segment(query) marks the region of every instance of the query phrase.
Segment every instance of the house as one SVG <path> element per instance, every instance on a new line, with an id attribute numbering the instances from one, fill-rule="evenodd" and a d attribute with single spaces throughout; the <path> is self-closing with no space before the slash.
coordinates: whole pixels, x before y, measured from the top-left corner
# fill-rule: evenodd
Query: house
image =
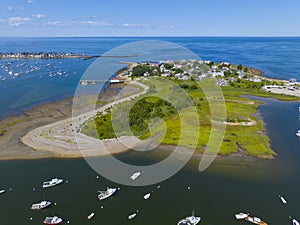
<path id="1" fill-rule="evenodd" d="M 163 74 L 166 70 L 166 69 L 163 63 L 160 67 L 160 70 Z"/>
<path id="2" fill-rule="evenodd" d="M 295 78 L 291 78 L 289 81 L 289 85 L 293 85 L 297 84 L 297 80 Z"/>
<path id="3" fill-rule="evenodd" d="M 221 87 L 222 86 L 227 86 L 227 81 L 224 79 L 219 79 L 218 81 L 217 79 L 216 85 Z"/>
<path id="4" fill-rule="evenodd" d="M 229 80 L 229 82 L 233 83 L 234 81 L 235 83 L 235 78 L 234 77 L 230 77 Z"/>
<path id="5" fill-rule="evenodd" d="M 145 72 L 143 76 L 145 77 L 149 77 L 147 76 L 151 75 L 147 72 Z"/>

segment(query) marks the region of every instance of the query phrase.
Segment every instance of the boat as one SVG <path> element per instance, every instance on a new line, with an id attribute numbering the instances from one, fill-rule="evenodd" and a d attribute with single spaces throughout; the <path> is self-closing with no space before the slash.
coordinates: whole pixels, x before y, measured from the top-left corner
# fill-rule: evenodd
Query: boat
<path id="1" fill-rule="evenodd" d="M 90 214 L 87 216 L 87 220 L 88 218 L 89 220 L 93 218 L 95 214 L 94 212 Z"/>
<path id="2" fill-rule="evenodd" d="M 51 205 L 51 202 L 49 201 L 41 201 L 40 203 L 32 204 L 31 209 L 34 210 L 38 210 L 43 209 Z"/>
<path id="3" fill-rule="evenodd" d="M 198 224 L 201 220 L 201 217 L 198 217 L 194 216 L 194 212 L 193 210 L 192 216 L 190 216 L 180 220 L 177 224 L 178 225 L 194 225 Z"/>
<path id="4" fill-rule="evenodd" d="M 146 200 L 150 198 L 151 194 L 149 193 L 148 193 L 142 197 Z"/>
<path id="5" fill-rule="evenodd" d="M 287 202 L 284 197 L 283 197 L 279 195 L 279 197 L 283 204 L 287 204 Z"/>
<path id="6" fill-rule="evenodd" d="M 243 213 L 237 213 L 239 214 L 235 214 L 235 218 L 239 220 L 242 219 L 244 219 L 249 216 L 249 214 Z"/>
<path id="7" fill-rule="evenodd" d="M 99 191 L 98 190 L 99 194 L 98 196 L 99 200 L 103 200 L 113 195 L 117 190 L 117 188 L 107 188 L 107 190 L 105 191 Z"/>
<path id="8" fill-rule="evenodd" d="M 300 223 L 295 219 L 293 219 L 292 222 L 293 225 L 300 225 Z"/>
<path id="9" fill-rule="evenodd" d="M 110 81 L 110 85 L 111 84 L 123 83 L 124 81 L 116 78 L 112 78 Z"/>
<path id="10" fill-rule="evenodd" d="M 296 134 L 296 136 L 300 137 L 300 130 L 298 130 Z"/>
<path id="11" fill-rule="evenodd" d="M 54 186 L 62 183 L 63 181 L 63 179 L 55 178 L 50 181 L 47 181 L 43 182 L 43 183 L 42 187 L 45 188 Z"/>
<path id="12" fill-rule="evenodd" d="M 130 214 L 128 217 L 129 220 L 131 220 L 135 218 L 137 214 L 138 213 L 132 213 L 134 214 Z"/>
<path id="13" fill-rule="evenodd" d="M 133 174 L 132 175 L 130 178 L 132 180 L 134 180 L 138 178 L 141 174 L 141 172 L 137 172 Z"/>
<path id="14" fill-rule="evenodd" d="M 0 194 L 4 193 L 5 192 L 4 188 L 3 190 L 0 190 Z"/>
<path id="15" fill-rule="evenodd" d="M 43 222 L 44 224 L 53 225 L 58 224 L 62 224 L 63 220 L 57 216 L 52 216 L 54 217 L 46 217 Z"/>
<path id="16" fill-rule="evenodd" d="M 263 221 L 259 218 L 257 217 L 253 217 L 249 216 L 245 218 L 245 220 L 254 224 L 261 225 L 267 225 L 267 223 Z"/>

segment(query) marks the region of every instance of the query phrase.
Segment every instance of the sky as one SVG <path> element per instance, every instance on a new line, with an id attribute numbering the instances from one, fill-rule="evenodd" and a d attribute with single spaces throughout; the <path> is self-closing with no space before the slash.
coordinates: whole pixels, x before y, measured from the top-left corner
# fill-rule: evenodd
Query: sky
<path id="1" fill-rule="evenodd" d="M 50 0 L 0 0 L 0 37 L 28 37 L 95 36 L 300 36 L 300 0 L 184 0 L 153 0 L 149 1 L 139 0 Z"/>

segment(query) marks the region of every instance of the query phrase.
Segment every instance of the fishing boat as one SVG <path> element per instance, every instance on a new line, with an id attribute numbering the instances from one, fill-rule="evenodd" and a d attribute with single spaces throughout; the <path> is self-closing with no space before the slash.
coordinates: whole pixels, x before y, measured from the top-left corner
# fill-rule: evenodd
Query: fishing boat
<path id="1" fill-rule="evenodd" d="M 63 179 L 56 178 L 52 179 L 53 180 L 43 182 L 43 183 L 42 187 L 45 188 L 54 186 L 62 183 L 63 181 Z"/>
<path id="2" fill-rule="evenodd" d="M 41 201 L 40 203 L 32 204 L 31 209 L 34 210 L 38 210 L 46 208 L 51 205 L 51 202 L 49 201 Z"/>
<path id="3" fill-rule="evenodd" d="M 267 223 L 263 221 L 259 218 L 257 217 L 253 217 L 249 216 L 245 218 L 245 220 L 254 224 L 261 225 L 267 225 Z"/>
<path id="4" fill-rule="evenodd" d="M 95 214 L 94 212 L 90 214 L 87 216 L 87 220 L 88 218 L 89 220 L 93 218 Z"/>
<path id="5" fill-rule="evenodd" d="M 4 193 L 5 192 L 4 188 L 3 190 L 0 190 L 0 194 Z"/>
<path id="6" fill-rule="evenodd" d="M 105 191 L 97 191 L 99 192 L 98 196 L 99 200 L 103 200 L 113 195 L 117 190 L 117 188 L 107 188 L 107 190 Z"/>
<path id="7" fill-rule="evenodd" d="M 300 223 L 295 219 L 293 219 L 292 222 L 293 225 L 300 225 Z"/>
<path id="8" fill-rule="evenodd" d="M 63 220 L 57 216 L 52 216 L 54 217 L 46 217 L 43 222 L 44 224 L 53 225 L 58 224 L 62 224 Z"/>
<path id="9" fill-rule="evenodd" d="M 177 224 L 178 225 L 194 225 L 198 224 L 201 220 L 201 217 L 198 217 L 194 216 L 194 212 L 193 210 L 192 216 L 190 216 L 180 220 Z"/>
<path id="10" fill-rule="evenodd" d="M 132 175 L 130 178 L 132 180 L 134 180 L 138 178 L 141 174 L 141 172 L 137 172 L 133 174 Z"/>
<path id="11" fill-rule="evenodd" d="M 235 214 L 235 218 L 239 220 L 244 219 L 249 216 L 249 214 L 243 213 L 237 213 L 239 214 Z"/>
<path id="12" fill-rule="evenodd" d="M 146 200 L 150 198 L 151 194 L 149 193 L 146 194 L 142 197 Z"/>
<path id="13" fill-rule="evenodd" d="M 287 204 L 287 202 L 285 198 L 279 195 L 279 197 L 281 201 L 283 204 Z"/>

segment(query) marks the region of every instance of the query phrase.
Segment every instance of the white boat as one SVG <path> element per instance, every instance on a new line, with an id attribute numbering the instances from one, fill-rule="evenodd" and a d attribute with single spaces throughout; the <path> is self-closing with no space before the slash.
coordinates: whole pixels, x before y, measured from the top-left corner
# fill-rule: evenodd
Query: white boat
<path id="1" fill-rule="evenodd" d="M 283 197 L 279 195 L 279 197 L 283 204 L 287 204 L 287 202 L 284 197 Z"/>
<path id="2" fill-rule="evenodd" d="M 138 178 L 141 174 L 141 172 L 137 172 L 133 174 L 132 175 L 130 178 L 132 180 L 134 180 Z"/>
<path id="3" fill-rule="evenodd" d="M 49 201 L 41 201 L 40 203 L 32 204 L 31 209 L 34 210 L 38 210 L 43 209 L 51 205 L 51 202 Z"/>
<path id="4" fill-rule="evenodd" d="M 4 188 L 3 190 L 0 190 L 0 194 L 4 193 L 5 192 Z"/>
<path id="5" fill-rule="evenodd" d="M 150 198 L 151 194 L 149 193 L 148 193 L 142 197 L 146 200 Z"/>
<path id="6" fill-rule="evenodd" d="M 99 193 L 98 198 L 99 200 L 103 200 L 113 195 L 117 190 L 117 188 L 107 188 L 107 190 L 105 191 L 98 191 Z"/>
<path id="7" fill-rule="evenodd" d="M 244 219 L 249 216 L 249 214 L 243 213 L 237 213 L 239 214 L 235 214 L 235 218 L 239 220 Z"/>
<path id="8" fill-rule="evenodd" d="M 135 218 L 137 214 L 138 213 L 132 213 L 134 214 L 130 214 L 128 217 L 129 220 L 131 220 Z"/>
<path id="9" fill-rule="evenodd" d="M 52 179 L 53 180 L 43 182 L 43 183 L 42 187 L 45 188 L 54 186 L 62 183 L 63 181 L 63 179 L 56 178 Z"/>
<path id="10" fill-rule="evenodd" d="M 194 216 L 194 212 L 191 214 L 193 215 L 180 220 L 177 224 L 178 225 L 195 225 L 197 224 L 201 221 L 201 217 L 196 217 Z"/>
<path id="11" fill-rule="evenodd" d="M 293 225 L 300 225 L 300 223 L 295 219 L 293 219 L 292 222 Z"/>
<path id="12" fill-rule="evenodd" d="M 51 225 L 60 224 L 64 221 L 63 220 L 57 216 L 52 216 L 54 217 L 46 217 L 43 222 L 45 224 Z"/>
<path id="13" fill-rule="evenodd" d="M 94 212 L 90 214 L 87 216 L 87 220 L 88 218 L 89 220 L 93 218 L 95 214 Z"/>
<path id="14" fill-rule="evenodd" d="M 298 130 L 296 134 L 296 136 L 300 137 L 300 130 Z"/>

